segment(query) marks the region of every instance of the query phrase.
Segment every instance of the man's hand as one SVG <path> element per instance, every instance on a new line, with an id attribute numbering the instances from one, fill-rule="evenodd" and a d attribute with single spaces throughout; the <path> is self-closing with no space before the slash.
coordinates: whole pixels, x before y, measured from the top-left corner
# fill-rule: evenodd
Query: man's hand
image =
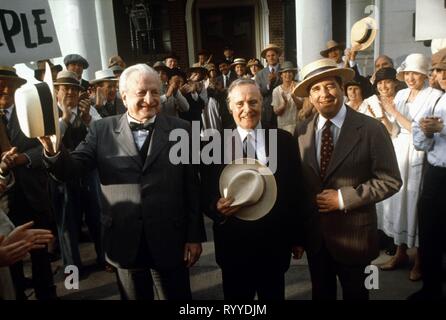
<path id="1" fill-rule="evenodd" d="M 337 190 L 329 189 L 330 190 L 325 190 L 321 193 L 316 196 L 317 205 L 318 205 L 319 212 L 324 213 L 326 213 L 334 211 L 339 210 L 339 205 L 338 192 Z"/>
<path id="2" fill-rule="evenodd" d="M 37 138 L 43 146 L 45 151 L 46 155 L 51 157 L 57 154 L 59 150 L 54 150 L 54 148 L 51 137 L 53 136 L 42 136 L 44 137 L 39 137 Z"/>
<path id="3" fill-rule="evenodd" d="M 235 206 L 231 207 L 231 205 L 234 200 L 235 199 L 227 198 L 220 198 L 217 203 L 217 210 L 222 214 L 227 217 L 229 217 L 236 213 L 242 207 L 240 206 Z"/>
<path id="4" fill-rule="evenodd" d="M 106 101 L 106 98 L 102 88 L 98 86 L 96 88 L 96 100 L 95 104 L 96 108 L 102 108 Z"/>
<path id="5" fill-rule="evenodd" d="M 271 71 L 268 75 L 269 84 L 272 85 L 274 84 L 277 78 L 277 74 L 274 70 L 273 68 L 272 73 Z"/>
<path id="6" fill-rule="evenodd" d="M 304 249 L 302 246 L 293 246 L 292 249 L 293 259 L 298 260 L 300 260 L 301 259 L 303 255 L 305 250 Z"/>
<path id="7" fill-rule="evenodd" d="M 16 165 L 16 159 L 18 156 L 17 149 L 18 148 L 14 147 L 9 150 L 5 152 L 1 155 L 0 169 L 0 173 L 4 174 L 2 175 L 7 175 L 11 169 L 13 169 Z"/>
<path id="8" fill-rule="evenodd" d="M 194 265 L 198 260 L 202 252 L 202 247 L 201 243 L 186 243 L 185 246 L 184 256 L 184 260 L 186 263 L 186 267 L 190 267 Z"/>
<path id="9" fill-rule="evenodd" d="M 43 248 L 54 238 L 50 230 L 40 229 L 30 229 L 35 222 L 31 221 L 27 223 L 15 228 L 6 238 L 4 241 L 4 244 L 7 245 L 20 241 L 26 241 L 30 246 L 30 250 Z"/>
<path id="10" fill-rule="evenodd" d="M 83 99 L 79 101 L 78 111 L 80 112 L 80 117 L 85 124 L 88 125 L 90 122 L 92 118 L 90 114 L 90 101 L 87 97 L 87 99 Z"/>
<path id="11" fill-rule="evenodd" d="M 0 267 L 9 266 L 23 259 L 29 251 L 31 247 L 29 243 L 23 240 L 10 244 L 9 245 L 5 244 L 5 236 L 0 235 Z"/>
<path id="12" fill-rule="evenodd" d="M 430 117 L 432 118 L 422 118 L 419 123 L 420 127 L 423 132 L 427 137 L 432 138 L 434 134 L 442 131 L 444 127 L 444 123 L 442 118 L 434 117 Z"/>

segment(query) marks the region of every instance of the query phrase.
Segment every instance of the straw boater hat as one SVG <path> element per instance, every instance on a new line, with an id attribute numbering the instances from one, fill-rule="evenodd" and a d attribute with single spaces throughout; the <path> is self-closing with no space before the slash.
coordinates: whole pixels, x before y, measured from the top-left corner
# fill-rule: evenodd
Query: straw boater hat
<path id="1" fill-rule="evenodd" d="M 247 67 L 250 68 L 252 66 L 256 65 L 260 68 L 263 69 L 264 67 L 262 63 L 261 63 L 259 59 L 253 58 L 255 59 L 250 59 L 247 64 Z"/>
<path id="2" fill-rule="evenodd" d="M 12 80 L 13 81 L 17 82 L 19 86 L 24 84 L 28 81 L 23 78 L 19 77 L 16 72 L 16 69 L 12 67 L 0 65 L 0 79 Z"/>
<path id="3" fill-rule="evenodd" d="M 367 48 L 372 44 L 376 37 L 378 30 L 377 24 L 376 20 L 370 17 L 365 18 L 360 20 L 353 25 L 351 31 L 351 41 L 352 47 L 355 47 L 359 51 L 365 50 Z"/>
<path id="4" fill-rule="evenodd" d="M 332 59 L 324 58 L 310 63 L 302 68 L 301 73 L 301 79 L 304 79 L 295 87 L 294 94 L 300 97 L 307 97 L 309 94 L 309 89 L 312 84 L 321 79 L 329 77 L 337 77 L 341 78 L 343 82 L 349 81 L 353 79 L 355 75 L 354 71 L 349 68 L 338 68 L 336 63 Z"/>
<path id="5" fill-rule="evenodd" d="M 230 66 L 232 68 L 236 66 L 237 65 L 245 65 L 246 67 L 246 60 L 243 58 L 236 58 Z"/>
<path id="6" fill-rule="evenodd" d="M 401 81 L 404 81 L 404 73 L 407 72 L 415 72 L 423 74 L 428 77 L 429 69 L 429 60 L 425 55 L 416 53 L 415 54 L 411 54 L 408 56 L 406 58 L 399 68 L 397 70 L 397 79 Z"/>
<path id="7" fill-rule="evenodd" d="M 58 72 L 56 80 L 54 82 L 54 86 L 63 85 L 67 85 L 79 87 L 79 89 L 80 89 L 84 88 L 80 85 L 80 83 L 77 79 L 77 74 L 71 71 L 65 70 Z"/>
<path id="8" fill-rule="evenodd" d="M 57 104 L 50 67 L 47 63 L 45 74 L 44 81 L 36 84 L 27 84 L 18 89 L 15 93 L 15 103 L 18 119 L 22 132 L 29 138 L 33 138 L 51 135 L 54 148 L 57 149 L 60 139 L 59 117 Z"/>
<path id="9" fill-rule="evenodd" d="M 274 175 L 269 168 L 258 161 L 253 159 L 238 159 L 227 165 L 222 172 L 219 181 L 219 187 L 221 196 L 225 198 L 233 198 L 234 200 L 231 206 L 242 206 L 235 216 L 240 219 L 250 221 L 259 219 L 266 215 L 273 207 L 275 203 L 277 195 L 277 187 Z"/>
<path id="10" fill-rule="evenodd" d="M 278 72 L 281 73 L 288 71 L 298 72 L 297 71 L 297 67 L 296 69 L 291 61 L 284 61 L 280 68 Z"/>
<path id="11" fill-rule="evenodd" d="M 329 40 L 326 44 L 327 49 L 324 50 L 320 52 L 320 55 L 326 58 L 328 57 L 328 53 L 332 50 L 334 49 L 338 49 L 342 51 L 345 49 L 345 45 L 343 43 L 339 43 L 334 40 Z"/>
<path id="12" fill-rule="evenodd" d="M 97 78 L 91 81 L 90 80 L 90 84 L 95 84 L 106 81 L 118 81 L 114 73 L 111 69 L 106 69 L 104 70 L 100 70 L 95 72 L 95 77 Z"/>
<path id="13" fill-rule="evenodd" d="M 261 57 L 265 59 L 266 59 L 266 52 L 270 50 L 272 50 L 276 51 L 276 52 L 279 57 L 282 53 L 282 49 L 278 46 L 274 44 L 268 44 L 261 52 Z"/>

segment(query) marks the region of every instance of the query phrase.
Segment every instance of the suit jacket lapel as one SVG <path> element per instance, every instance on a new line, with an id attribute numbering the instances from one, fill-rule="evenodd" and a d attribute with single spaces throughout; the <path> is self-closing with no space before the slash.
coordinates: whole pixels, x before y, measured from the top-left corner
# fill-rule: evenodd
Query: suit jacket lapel
<path id="1" fill-rule="evenodd" d="M 168 139 L 169 135 L 169 127 L 166 120 L 163 116 L 158 114 L 155 123 L 154 130 L 152 134 L 151 140 L 151 144 L 149 148 L 149 152 L 144 165 L 143 170 L 145 171 L 153 162 L 159 153 L 169 141 Z"/>
<path id="2" fill-rule="evenodd" d="M 301 135 L 299 143 L 300 152 L 304 157 L 303 161 L 309 165 L 313 170 L 315 174 L 319 177 L 320 175 L 319 169 L 319 165 L 317 161 L 316 150 L 315 132 L 316 124 L 318 114 L 317 112 L 309 122 L 305 134 Z"/>
<path id="3" fill-rule="evenodd" d="M 138 166 L 142 168 L 143 164 L 135 143 L 134 139 L 127 120 L 127 115 L 125 112 L 118 121 L 115 129 L 116 139 L 121 148 L 138 164 Z"/>
<path id="4" fill-rule="evenodd" d="M 356 116 L 355 111 L 354 111 L 347 107 L 347 112 L 346 117 L 343 124 L 335 147 L 332 156 L 326 175 L 324 180 L 326 180 L 337 168 L 347 156 L 353 149 L 360 140 L 360 136 L 357 131 L 357 128 L 361 126 L 361 121 Z"/>

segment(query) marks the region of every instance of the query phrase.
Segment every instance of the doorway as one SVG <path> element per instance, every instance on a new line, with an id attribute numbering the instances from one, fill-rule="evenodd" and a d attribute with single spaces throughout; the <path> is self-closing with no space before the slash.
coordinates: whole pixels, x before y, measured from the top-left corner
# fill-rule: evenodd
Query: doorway
<path id="1" fill-rule="evenodd" d="M 200 33 L 200 42 L 198 47 L 208 50 L 213 56 L 213 60 L 218 60 L 223 59 L 223 50 L 226 45 L 232 46 L 235 52 L 235 57 L 239 57 L 248 58 L 255 57 L 256 48 L 255 23 L 255 6 L 240 6 L 232 7 L 214 8 L 199 8 Z"/>

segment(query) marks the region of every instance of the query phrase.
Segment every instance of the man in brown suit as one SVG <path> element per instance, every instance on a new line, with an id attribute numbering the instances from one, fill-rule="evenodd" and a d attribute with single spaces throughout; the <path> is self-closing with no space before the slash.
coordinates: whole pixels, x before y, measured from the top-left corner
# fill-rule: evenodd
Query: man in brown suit
<path id="1" fill-rule="evenodd" d="M 368 291 L 364 286 L 365 269 L 379 254 L 375 203 L 382 201 L 397 192 L 402 184 L 392 142 L 383 125 L 374 119 L 356 112 L 343 103 L 342 82 L 351 80 L 354 76 L 353 70 L 346 68 L 338 68 L 335 62 L 329 59 L 322 59 L 309 64 L 302 69 L 303 81 L 296 87 L 294 94 L 303 97 L 308 97 L 318 112 L 299 126 L 296 131 L 299 143 L 304 175 L 317 212 L 314 227 L 307 242 L 307 251 L 313 290 L 313 299 L 336 299 L 336 276 L 342 285 L 344 299 L 368 299 Z"/>

